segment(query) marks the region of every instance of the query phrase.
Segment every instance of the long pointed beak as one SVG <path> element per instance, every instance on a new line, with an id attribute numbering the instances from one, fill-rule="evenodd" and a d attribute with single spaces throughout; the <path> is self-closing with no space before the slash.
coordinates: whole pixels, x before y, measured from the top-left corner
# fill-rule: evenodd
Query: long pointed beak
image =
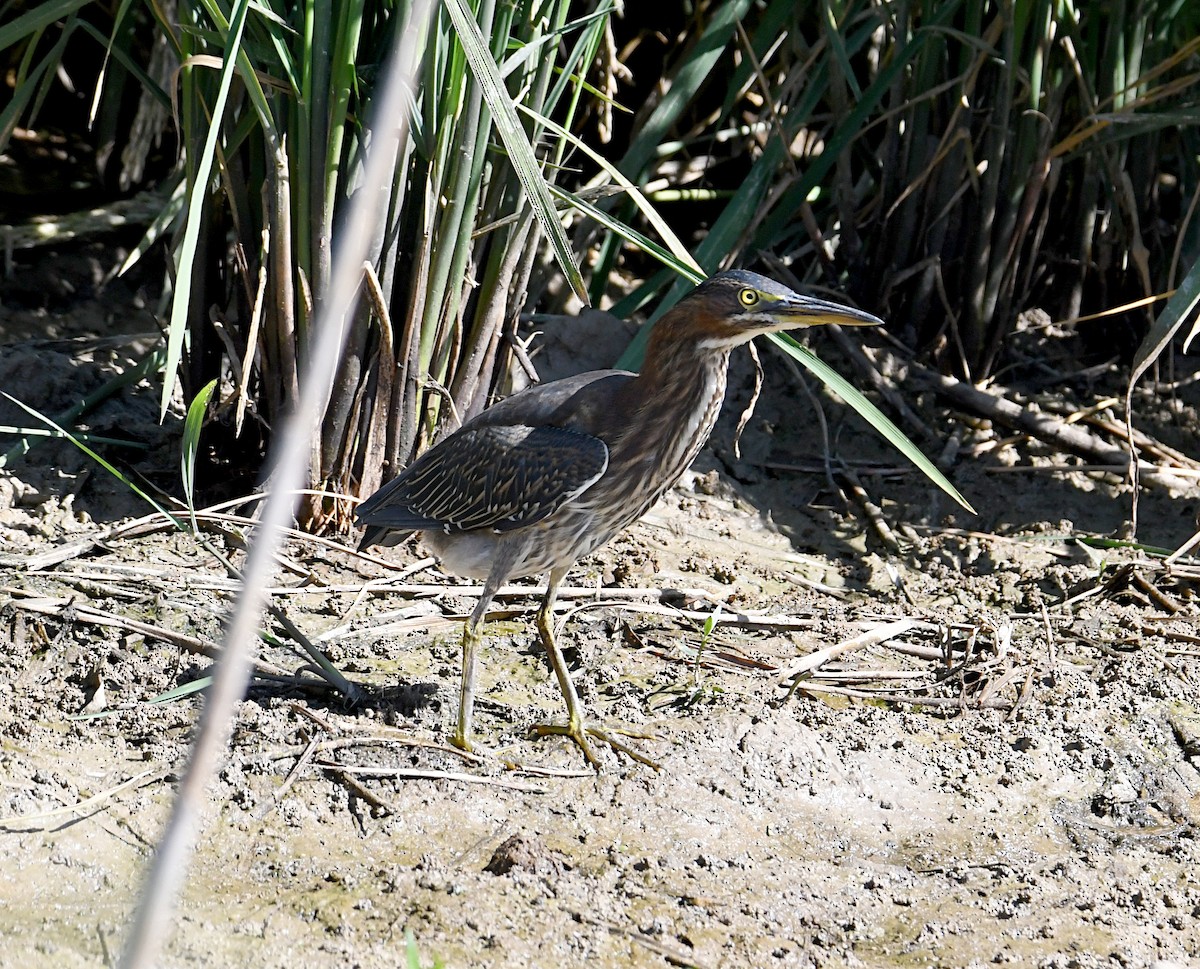
<path id="1" fill-rule="evenodd" d="M 841 304 L 812 297 L 799 296 L 783 299 L 769 308 L 770 315 L 776 319 L 779 330 L 828 324 L 837 324 L 851 326 L 866 326 L 883 325 L 884 321 L 869 313 Z"/>

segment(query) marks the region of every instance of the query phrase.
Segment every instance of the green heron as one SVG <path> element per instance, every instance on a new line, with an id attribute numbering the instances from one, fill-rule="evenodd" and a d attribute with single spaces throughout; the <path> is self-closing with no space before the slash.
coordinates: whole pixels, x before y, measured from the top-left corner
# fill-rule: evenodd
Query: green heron
<path id="1" fill-rule="evenodd" d="M 561 583 L 575 563 L 641 517 L 685 472 L 709 437 L 723 403 L 730 351 L 760 334 L 829 323 L 875 325 L 883 322 L 866 312 L 799 294 L 772 280 L 747 271 L 729 271 L 704 282 L 654 324 L 640 374 L 616 370 L 593 371 L 528 388 L 488 408 L 431 448 L 359 506 L 356 517 L 367 527 L 360 548 L 383 542 L 390 533 L 422 532 L 423 541 L 449 572 L 484 579 L 482 594 L 466 624 L 462 642 L 462 678 L 455 746 L 470 750 L 476 660 L 485 615 L 499 588 L 511 579 L 548 573 L 547 587 L 537 617 L 537 628 L 567 706 L 567 723 L 534 725 L 534 735 L 568 735 L 594 767 L 599 764 L 588 738 L 593 738 L 648 764 L 658 766 L 603 728 L 588 724 L 553 631 L 553 609 Z"/>

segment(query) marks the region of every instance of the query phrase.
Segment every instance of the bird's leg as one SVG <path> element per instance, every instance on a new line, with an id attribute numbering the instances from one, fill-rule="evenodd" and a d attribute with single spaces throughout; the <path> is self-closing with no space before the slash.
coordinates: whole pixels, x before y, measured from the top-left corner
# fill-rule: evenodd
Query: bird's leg
<path id="1" fill-rule="evenodd" d="M 484 620 L 496 593 L 507 578 L 515 560 L 522 551 L 520 546 L 502 544 L 498 548 L 480 597 L 465 626 L 462 641 L 462 673 L 458 721 L 451 743 L 460 749 L 470 751 L 474 749 L 471 739 L 477 651 L 482 641 Z"/>
<path id="2" fill-rule="evenodd" d="M 599 762 L 586 737 L 582 704 L 574 687 L 564 658 L 555 640 L 554 629 L 553 609 L 561 582 L 565 576 L 565 571 L 557 570 L 550 573 L 546 592 L 536 617 L 537 625 L 541 639 L 558 682 L 568 710 L 568 725 L 560 730 L 549 724 L 536 725 L 533 730 L 541 736 L 551 732 L 562 732 L 576 741 L 586 758 L 593 766 L 598 767 Z"/>
<path id="3" fill-rule="evenodd" d="M 463 750 L 469 751 L 473 749 L 471 740 L 477 651 L 483 637 L 482 631 L 483 619 L 491 600 L 490 596 L 481 598 L 476 608 L 465 624 L 462 640 L 462 668 L 459 711 L 456 729 L 451 741 L 453 745 Z"/>
<path id="4" fill-rule="evenodd" d="M 568 710 L 568 721 L 566 725 L 549 723 L 535 724 L 531 729 L 537 736 L 564 735 L 575 741 L 591 765 L 598 769 L 600 764 L 588 739 L 589 735 L 640 762 L 657 769 L 660 765 L 617 738 L 608 730 L 587 725 L 582 704 L 573 685 L 565 660 L 557 644 L 554 633 L 553 609 L 561 583 L 566 575 L 567 569 L 550 571 L 547 590 L 537 614 L 537 625 L 542 642 L 557 679 Z"/>

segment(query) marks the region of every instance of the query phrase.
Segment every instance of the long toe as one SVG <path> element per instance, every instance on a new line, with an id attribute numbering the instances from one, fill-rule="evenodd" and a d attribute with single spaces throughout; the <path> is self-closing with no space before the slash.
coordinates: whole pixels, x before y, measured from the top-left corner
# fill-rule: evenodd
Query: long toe
<path id="1" fill-rule="evenodd" d="M 601 765 L 589 740 L 590 737 L 607 745 L 638 762 L 660 771 L 661 765 L 618 737 L 614 731 L 580 722 L 569 722 L 565 724 L 559 723 L 535 723 L 530 729 L 531 735 L 539 737 L 552 736 L 565 736 L 575 741 L 592 767 L 599 771 Z M 625 731 L 618 731 L 627 735 L 647 739 L 653 739 L 650 735 Z"/>

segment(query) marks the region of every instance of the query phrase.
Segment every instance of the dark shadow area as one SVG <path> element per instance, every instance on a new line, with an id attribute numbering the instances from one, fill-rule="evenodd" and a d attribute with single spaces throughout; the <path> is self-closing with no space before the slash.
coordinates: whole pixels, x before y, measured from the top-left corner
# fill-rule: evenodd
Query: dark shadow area
<path id="1" fill-rule="evenodd" d="M 1069 470 L 1087 461 L 968 414 L 950 410 L 932 393 L 905 395 L 937 440 L 919 445 L 935 461 L 953 452 L 953 465 L 941 468 L 978 512 L 975 516 L 958 506 L 885 442 L 879 434 L 808 375 L 802 375 L 823 410 L 824 424 L 815 414 L 811 396 L 797 384 L 781 353 L 764 347 L 765 386 L 734 455 L 736 421 L 752 395 L 753 371 L 745 354 L 735 355 L 724 411 L 703 461 L 736 484 L 738 495 L 755 506 L 789 537 L 796 551 L 830 556 L 854 569 L 861 565 L 864 551 L 887 553 L 859 503 L 850 500 L 842 465 L 855 469 L 864 490 L 893 529 L 914 528 L 917 534 L 951 539 L 955 531 L 989 533 L 1005 538 L 1028 534 L 1050 543 L 1079 535 L 1127 538 L 1132 511 L 1131 487 L 1120 474 Z M 1052 396 L 1057 414 L 1071 415 L 1108 398 L 1110 411 L 1119 416 L 1126 372 L 1112 363 L 1084 367 L 1072 376 L 1064 358 L 1051 373 L 1032 348 L 1018 343 L 1005 388 L 1010 397 L 1039 403 Z M 1195 429 L 1200 408 L 1200 387 L 1191 376 L 1195 363 L 1183 357 L 1175 361 L 1171 384 L 1154 384 L 1149 375 L 1134 395 L 1134 427 L 1188 456 L 1200 455 Z M 1157 547 L 1176 549 L 1196 531 L 1200 494 L 1144 486 L 1139 499 L 1138 541 Z M 819 355 L 864 390 L 851 365 L 819 333 L 809 342 Z M 969 565 L 978 572 L 996 567 L 987 547 Z M 837 491 L 824 469 L 827 452 Z M 1086 562 L 1084 551 L 1073 549 L 1069 555 Z M 1085 362 L 1082 347 L 1076 365 Z"/>
<path id="2" fill-rule="evenodd" d="M 179 493 L 179 414 L 172 412 L 160 423 L 158 405 L 161 377 L 154 374 L 105 394 L 104 388 L 132 371 L 161 341 L 154 311 L 163 274 L 162 260 L 150 255 L 121 277 L 112 273 L 141 235 L 138 229 L 49 249 L 18 251 L 0 289 L 0 390 L 67 428 L 100 438 L 90 446 L 150 492 Z M 74 520 L 111 521 L 148 512 L 150 508 L 88 456 L 67 441 L 28 436 L 28 452 L 20 454 L 21 435 L 7 430 L 0 434 L 0 449 L 11 486 L 10 503 L 17 507 L 36 507 L 49 500 L 69 507 Z M 0 399 L 0 426 L 44 430 L 47 425 L 6 399 Z M 99 397 L 79 418 L 71 415 L 86 399 Z"/>

